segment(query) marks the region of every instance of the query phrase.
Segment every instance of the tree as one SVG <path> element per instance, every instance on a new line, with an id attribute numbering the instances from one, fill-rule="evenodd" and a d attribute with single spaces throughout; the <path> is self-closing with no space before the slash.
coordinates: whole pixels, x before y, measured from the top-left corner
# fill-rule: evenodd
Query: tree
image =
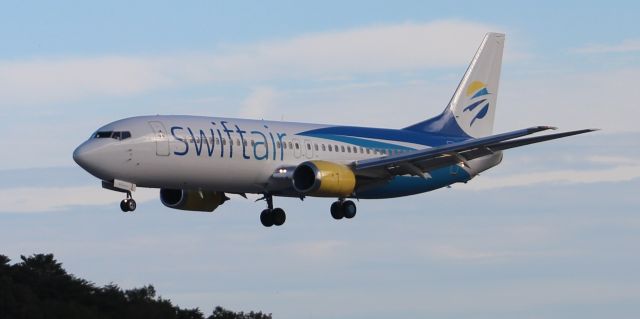
<path id="1" fill-rule="evenodd" d="M 81 319 L 87 318 L 106 319 L 114 318 L 123 319 L 153 318 L 162 319 L 204 319 L 203 313 L 198 309 L 182 309 L 174 305 L 168 300 L 158 296 L 155 288 L 151 285 L 125 290 L 112 283 L 100 288 L 86 280 L 78 278 L 67 272 L 52 254 L 37 254 L 30 256 L 21 256 L 21 262 L 11 265 L 8 256 L 0 255 L 0 319 L 16 319 L 25 318 L 46 319 L 50 318 Z M 271 319 L 271 315 L 265 315 L 260 312 L 254 313 L 233 312 L 217 306 L 210 318 L 217 319 Z"/>
<path id="2" fill-rule="evenodd" d="M 211 316 L 206 319 L 272 319 L 272 314 L 264 314 L 261 312 L 256 312 L 258 313 L 252 311 L 248 313 L 240 312 L 235 312 L 227 310 L 219 306 L 216 306 Z"/>

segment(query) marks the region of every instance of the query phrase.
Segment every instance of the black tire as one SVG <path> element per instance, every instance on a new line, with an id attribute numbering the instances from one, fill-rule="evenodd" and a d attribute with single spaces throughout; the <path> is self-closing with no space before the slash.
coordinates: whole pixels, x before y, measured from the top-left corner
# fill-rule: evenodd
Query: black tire
<path id="1" fill-rule="evenodd" d="M 342 211 L 343 213 L 345 218 L 350 219 L 354 217 L 355 217 L 357 211 L 355 203 L 349 200 L 342 203 Z"/>
<path id="2" fill-rule="evenodd" d="M 334 219 L 339 220 L 343 218 L 344 216 L 343 210 L 342 207 L 342 203 L 338 201 L 337 201 L 333 203 L 332 204 L 330 210 L 331 211 L 331 215 Z"/>
<path id="3" fill-rule="evenodd" d="M 137 204 L 135 200 L 133 199 L 129 199 L 126 204 L 127 206 L 128 211 L 132 212 L 136 210 L 137 206 Z"/>
<path id="4" fill-rule="evenodd" d="M 123 212 L 127 212 L 129 211 L 128 208 L 128 204 L 126 199 L 120 202 L 120 207 Z"/>
<path id="5" fill-rule="evenodd" d="M 260 220 L 263 226 L 268 227 L 270 227 L 274 225 L 274 220 L 273 215 L 274 215 L 272 211 L 268 209 L 264 209 L 260 215 Z"/>
<path id="6" fill-rule="evenodd" d="M 280 208 L 276 208 L 272 210 L 273 220 L 273 224 L 276 226 L 280 226 L 284 224 L 286 220 L 286 214 L 284 210 Z"/>

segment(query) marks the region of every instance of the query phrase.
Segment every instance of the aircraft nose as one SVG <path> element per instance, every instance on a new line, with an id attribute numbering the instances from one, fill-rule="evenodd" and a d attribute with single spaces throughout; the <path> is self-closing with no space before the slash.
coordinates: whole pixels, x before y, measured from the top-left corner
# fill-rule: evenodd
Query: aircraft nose
<path id="1" fill-rule="evenodd" d="M 73 154 L 73 158 L 76 163 L 84 169 L 90 172 L 95 169 L 97 157 L 97 152 L 96 148 L 86 142 L 76 148 Z"/>

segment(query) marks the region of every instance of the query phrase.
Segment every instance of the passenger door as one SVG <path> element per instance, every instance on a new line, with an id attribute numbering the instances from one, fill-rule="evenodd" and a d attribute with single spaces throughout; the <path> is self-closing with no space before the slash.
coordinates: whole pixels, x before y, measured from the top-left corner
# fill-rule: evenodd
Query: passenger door
<path id="1" fill-rule="evenodd" d="M 161 156 L 169 156 L 170 152 L 169 142 L 167 133 L 165 128 L 162 122 L 156 121 L 150 121 L 149 124 L 154 132 L 156 144 L 156 155 Z"/>

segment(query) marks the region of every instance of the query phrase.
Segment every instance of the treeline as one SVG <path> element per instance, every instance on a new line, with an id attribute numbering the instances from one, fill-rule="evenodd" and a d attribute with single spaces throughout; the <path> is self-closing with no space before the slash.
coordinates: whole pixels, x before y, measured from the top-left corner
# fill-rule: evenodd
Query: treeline
<path id="1" fill-rule="evenodd" d="M 52 318 L 79 319 L 95 318 L 100 319 L 116 318 L 121 319 L 139 319 L 144 318 L 167 319 L 272 319 L 272 315 L 259 312 L 233 312 L 217 306 L 208 318 L 198 309 L 183 309 L 158 296 L 153 286 L 124 290 L 113 283 L 102 287 L 68 273 L 52 254 L 37 254 L 27 257 L 21 255 L 21 262 L 11 265 L 8 257 L 0 254 L 0 319 L 48 319 Z"/>

